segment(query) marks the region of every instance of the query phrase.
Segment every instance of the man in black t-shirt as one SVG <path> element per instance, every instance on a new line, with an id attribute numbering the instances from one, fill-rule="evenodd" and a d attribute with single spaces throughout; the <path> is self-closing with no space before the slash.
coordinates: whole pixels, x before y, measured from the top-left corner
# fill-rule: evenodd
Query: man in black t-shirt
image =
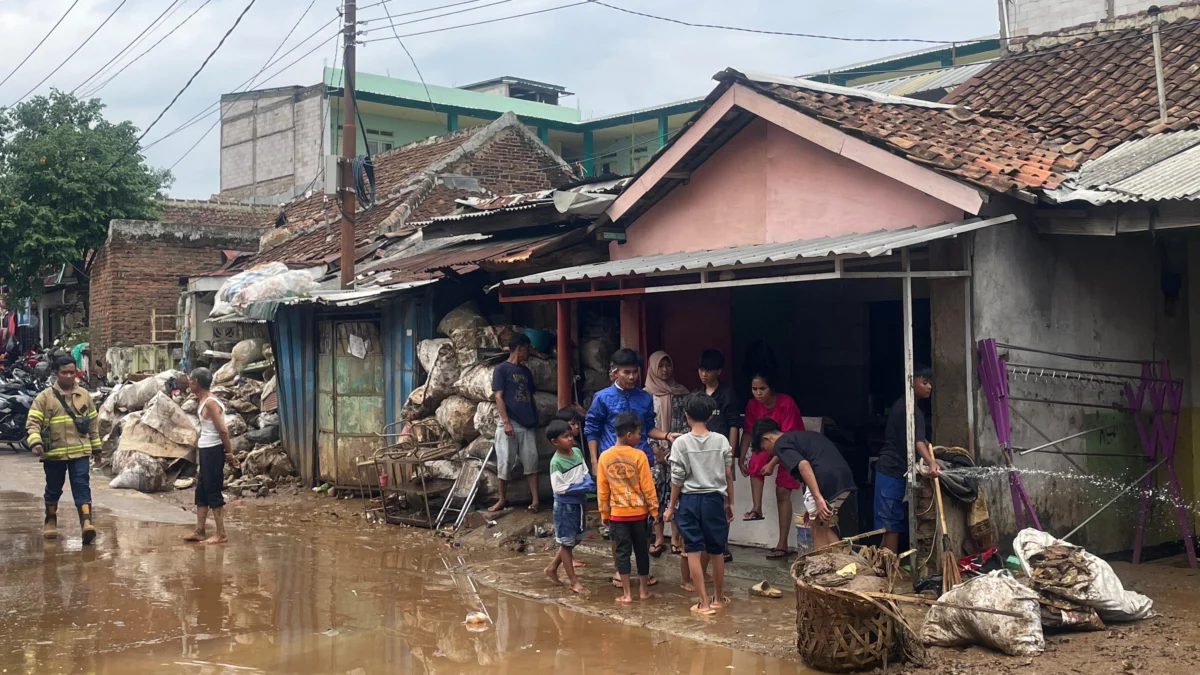
<path id="1" fill-rule="evenodd" d="M 538 456 L 534 431 L 539 419 L 533 397 L 535 391 L 532 371 L 523 363 L 528 359 L 531 341 L 524 333 L 515 333 L 509 342 L 510 357 L 495 367 L 493 374 L 493 389 L 499 420 L 495 438 L 495 448 L 497 456 L 497 476 L 499 480 L 499 500 L 488 511 L 496 512 L 506 508 L 506 487 L 518 462 L 530 488 L 532 499 L 529 511 L 536 513 L 539 507 L 537 472 Z"/>
<path id="2" fill-rule="evenodd" d="M 804 501 L 807 521 L 811 525 L 814 549 L 838 542 L 832 528 L 837 526 L 837 514 L 842 504 L 857 489 L 851 469 L 835 444 L 818 431 L 795 431 L 781 432 L 778 423 L 769 418 L 760 418 L 753 426 L 752 447 L 772 453 L 779 460 L 780 470 L 788 472 L 805 487 Z"/>
<path id="3" fill-rule="evenodd" d="M 899 552 L 900 533 L 908 531 L 907 510 L 904 502 L 905 492 L 905 475 L 908 470 L 906 396 L 901 396 L 892 406 L 885 426 L 885 443 L 876 465 L 874 499 L 874 525 L 876 529 L 884 529 L 883 546 L 894 552 Z M 915 446 L 918 453 L 932 468 L 933 475 L 937 475 L 938 469 L 927 437 L 925 414 L 918 407 L 913 413 Z M 932 392 L 932 371 L 927 367 L 916 367 L 912 382 L 915 403 L 930 397 Z"/>

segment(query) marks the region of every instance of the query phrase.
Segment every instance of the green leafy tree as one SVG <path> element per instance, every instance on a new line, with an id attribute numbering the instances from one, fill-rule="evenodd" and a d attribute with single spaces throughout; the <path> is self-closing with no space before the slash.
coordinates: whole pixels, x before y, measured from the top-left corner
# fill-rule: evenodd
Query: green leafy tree
<path id="1" fill-rule="evenodd" d="M 7 298 L 13 300 L 38 295 L 43 277 L 62 265 L 74 265 L 88 277 L 96 251 L 105 241 L 111 219 L 155 219 L 158 214 L 155 197 L 172 180 L 168 171 L 149 168 L 142 157 L 135 127 L 127 120 L 114 125 L 102 116 L 104 107 L 98 99 L 82 100 L 54 89 L 49 96 L 38 96 L 9 109 L 0 109 L 0 282 L 5 286 Z"/>

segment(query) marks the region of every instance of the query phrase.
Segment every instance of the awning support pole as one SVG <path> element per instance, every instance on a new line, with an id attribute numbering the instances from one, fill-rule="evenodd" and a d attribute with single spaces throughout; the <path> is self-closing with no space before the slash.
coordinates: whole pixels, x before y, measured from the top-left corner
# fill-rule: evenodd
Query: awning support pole
<path id="1" fill-rule="evenodd" d="M 904 371 L 905 410 L 908 488 L 908 509 L 910 544 L 917 548 L 917 523 L 916 519 L 917 483 L 917 475 L 915 465 L 915 417 L 916 411 L 913 385 L 914 365 L 913 360 L 914 356 L 912 318 L 912 278 L 906 275 L 902 280 Z M 903 269 L 908 273 L 911 269 L 910 251 L 905 247 L 901 252 Z M 919 575 L 922 571 L 913 568 L 913 575 Z"/>
<path id="2" fill-rule="evenodd" d="M 558 300 L 557 304 L 557 340 L 556 351 L 557 367 L 558 407 L 562 408 L 570 406 L 572 402 L 572 371 L 570 354 L 571 318 L 571 303 L 567 300 Z"/>

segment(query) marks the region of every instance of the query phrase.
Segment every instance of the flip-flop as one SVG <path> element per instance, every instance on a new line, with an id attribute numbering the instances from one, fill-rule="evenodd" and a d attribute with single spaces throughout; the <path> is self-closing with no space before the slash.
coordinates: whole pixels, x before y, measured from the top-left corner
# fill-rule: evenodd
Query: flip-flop
<path id="1" fill-rule="evenodd" d="M 682 555 L 683 551 L 680 547 L 672 544 L 671 547 L 671 553 L 674 555 Z"/>
<path id="2" fill-rule="evenodd" d="M 723 554 L 724 562 L 728 563 L 733 561 L 733 554 L 726 549 Z"/>
<path id="3" fill-rule="evenodd" d="M 750 595 L 760 597 L 778 599 L 782 597 L 782 591 L 773 587 L 769 582 L 765 580 L 753 586 L 749 590 Z"/>
<path id="4" fill-rule="evenodd" d="M 711 608 L 705 609 L 701 609 L 698 602 L 689 609 L 693 613 L 702 616 L 712 616 L 716 614 L 715 610 Z"/>
<path id="5" fill-rule="evenodd" d="M 660 544 L 650 548 L 649 552 L 650 556 L 656 559 L 660 558 L 666 550 L 666 544 Z"/>
<path id="6" fill-rule="evenodd" d="M 745 514 L 744 513 L 743 522 L 763 520 L 765 519 L 761 512 L 754 511 L 750 511 Z"/>
<path id="7" fill-rule="evenodd" d="M 773 560 L 785 558 L 791 554 L 787 550 L 778 548 L 773 548 L 765 557 L 768 559 Z"/>
<path id="8" fill-rule="evenodd" d="M 718 599 L 714 599 L 713 603 L 719 603 L 720 607 L 712 607 L 712 609 L 717 610 L 722 609 L 727 607 L 731 604 L 732 600 L 729 596 L 723 596 Z"/>

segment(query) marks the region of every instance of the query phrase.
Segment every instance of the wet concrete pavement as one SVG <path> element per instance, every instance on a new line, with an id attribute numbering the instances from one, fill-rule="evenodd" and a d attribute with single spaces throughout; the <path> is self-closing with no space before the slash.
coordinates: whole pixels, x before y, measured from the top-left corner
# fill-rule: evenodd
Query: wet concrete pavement
<path id="1" fill-rule="evenodd" d="M 295 506 L 231 505 L 230 544 L 208 548 L 181 542 L 186 526 L 151 522 L 109 509 L 97 494 L 98 546 L 82 548 L 75 521 L 64 521 L 60 528 L 65 538 L 49 543 L 40 538 L 41 501 L 35 489 L 10 490 L 16 478 L 30 474 L 25 457 L 18 468 L 7 458 L 0 459 L 0 619 L 0 671 L 7 673 L 400 673 L 549 672 L 578 673 L 805 673 L 795 662 L 686 639 L 669 633 L 622 624 L 474 585 L 462 557 L 424 531 L 346 523 L 348 519 L 299 517 Z M 484 632 L 470 632 L 463 622 L 469 611 L 485 611 L 492 619 Z M 175 507 L 158 505 L 167 514 Z"/>

